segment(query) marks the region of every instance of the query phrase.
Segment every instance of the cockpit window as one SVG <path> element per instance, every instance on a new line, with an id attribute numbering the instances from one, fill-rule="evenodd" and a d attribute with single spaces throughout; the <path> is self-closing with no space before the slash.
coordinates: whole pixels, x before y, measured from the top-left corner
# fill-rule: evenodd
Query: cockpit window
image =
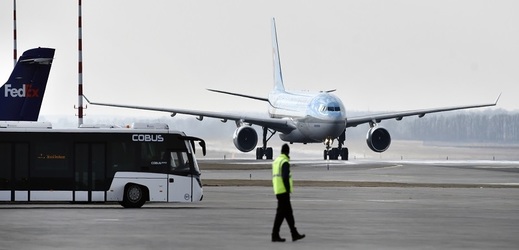
<path id="1" fill-rule="evenodd" d="M 328 108 L 327 106 L 327 111 L 334 111 L 332 112 L 336 111 L 340 111 L 340 107 L 333 107 L 329 106 Z"/>
<path id="2" fill-rule="evenodd" d="M 339 106 L 326 106 L 321 104 L 319 108 L 319 111 L 322 113 L 324 113 L 328 111 L 329 112 L 340 112 L 341 110 Z"/>
<path id="3" fill-rule="evenodd" d="M 321 104 L 319 108 L 319 112 L 323 113 L 327 110 L 326 106 L 325 106 Z"/>

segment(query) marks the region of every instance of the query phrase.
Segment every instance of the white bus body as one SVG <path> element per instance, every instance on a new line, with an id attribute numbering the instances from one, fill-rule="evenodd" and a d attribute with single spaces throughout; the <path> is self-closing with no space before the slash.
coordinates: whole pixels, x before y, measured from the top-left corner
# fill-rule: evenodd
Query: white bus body
<path id="1" fill-rule="evenodd" d="M 203 192 L 199 169 L 194 150 L 194 142 L 199 141 L 205 155 L 205 143 L 202 139 L 187 136 L 182 132 L 169 130 L 166 124 L 136 124 L 123 128 L 105 125 L 101 126 L 85 126 L 75 129 L 52 129 L 50 123 L 14 123 L 2 122 L 0 126 L 0 201 L 13 202 L 45 201 L 100 202 L 115 201 L 126 207 L 141 207 L 146 201 L 155 202 L 195 202 L 203 200 Z"/>

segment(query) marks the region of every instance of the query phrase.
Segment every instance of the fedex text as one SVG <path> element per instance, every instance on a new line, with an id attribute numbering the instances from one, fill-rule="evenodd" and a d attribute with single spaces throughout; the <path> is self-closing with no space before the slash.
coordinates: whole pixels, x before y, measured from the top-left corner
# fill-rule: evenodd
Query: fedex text
<path id="1" fill-rule="evenodd" d="M 39 97 L 39 89 L 35 88 L 33 88 L 32 84 L 24 84 L 23 83 L 22 88 L 12 88 L 12 84 L 6 84 L 5 87 L 4 97 L 25 97 L 30 98 Z"/>

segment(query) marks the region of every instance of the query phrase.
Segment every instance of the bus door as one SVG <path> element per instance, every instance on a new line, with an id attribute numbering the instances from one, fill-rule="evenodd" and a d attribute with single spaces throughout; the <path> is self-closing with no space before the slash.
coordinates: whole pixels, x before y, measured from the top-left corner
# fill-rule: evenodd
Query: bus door
<path id="1" fill-rule="evenodd" d="M 0 201 L 29 201 L 29 147 L 28 143 L 0 143 Z"/>
<path id="2" fill-rule="evenodd" d="M 75 166 L 74 170 L 75 180 L 74 201 L 81 202 L 101 202 L 106 201 L 106 191 L 108 188 L 106 181 L 106 147 L 104 143 L 75 143 L 74 147 L 75 157 Z"/>
<path id="3" fill-rule="evenodd" d="M 193 178 L 190 173 L 191 168 L 191 164 L 187 152 L 176 152 L 174 151 L 169 153 L 171 157 L 170 164 L 170 174 L 168 174 L 168 202 L 181 202 L 192 201 L 192 192 Z"/>
<path id="4" fill-rule="evenodd" d="M 1 161 L 0 170 L 0 201 L 12 201 L 13 182 L 12 179 L 13 162 L 12 155 L 12 147 L 10 143 L 0 143 L 0 163 Z"/>

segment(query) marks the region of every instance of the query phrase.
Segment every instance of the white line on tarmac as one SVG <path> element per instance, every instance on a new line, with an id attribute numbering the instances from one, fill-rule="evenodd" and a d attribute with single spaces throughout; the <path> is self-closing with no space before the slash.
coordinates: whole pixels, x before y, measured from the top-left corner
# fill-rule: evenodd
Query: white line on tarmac
<path id="1" fill-rule="evenodd" d="M 399 203 L 406 202 L 406 203 L 414 201 L 415 200 L 408 199 L 410 200 L 368 200 L 366 201 L 371 202 L 388 203 Z"/>
<path id="2" fill-rule="evenodd" d="M 121 220 L 117 219 L 103 218 L 102 218 L 98 218 L 100 219 L 94 219 L 94 221 L 99 222 L 116 222 Z"/>
<path id="3" fill-rule="evenodd" d="M 396 165 L 382 167 L 378 167 L 370 169 L 368 170 L 376 170 L 385 169 L 389 169 L 403 167 L 403 165 L 398 164 Z"/>

